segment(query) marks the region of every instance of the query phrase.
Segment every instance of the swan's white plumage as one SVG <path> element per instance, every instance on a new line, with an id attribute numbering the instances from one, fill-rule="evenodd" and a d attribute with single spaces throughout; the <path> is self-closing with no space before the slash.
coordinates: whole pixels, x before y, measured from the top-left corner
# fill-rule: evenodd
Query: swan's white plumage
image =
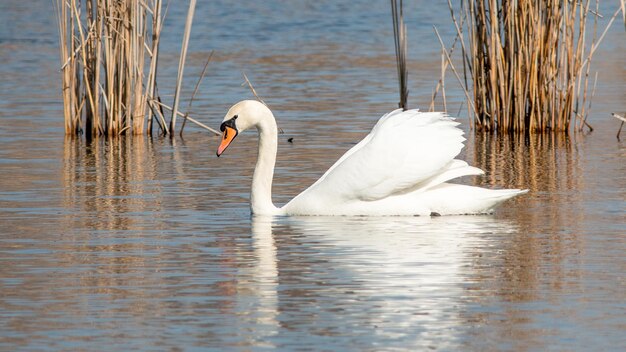
<path id="1" fill-rule="evenodd" d="M 259 194 L 268 192 L 268 187 L 255 188 L 255 184 L 271 183 L 276 150 L 275 145 L 277 137 L 275 131 L 265 132 L 275 128 L 275 119 L 267 107 L 255 101 L 243 101 L 231 108 L 223 120 L 227 121 L 237 114 L 237 128 L 241 130 L 254 126 L 259 130 L 259 158 L 253 182 L 252 199 L 270 199 L 268 204 L 252 206 L 252 212 L 291 215 L 428 215 L 434 212 L 440 214 L 474 214 L 491 212 L 498 203 L 527 191 L 515 189 L 507 190 L 495 190 L 445 183 L 450 180 L 462 176 L 483 174 L 482 170 L 469 166 L 466 162 L 454 159 L 463 147 L 463 132 L 457 127 L 458 123 L 443 113 L 422 113 L 417 110 L 403 111 L 399 109 L 383 116 L 365 138 L 349 150 L 316 182 L 281 208 L 274 207 L 268 194 Z M 273 150 L 263 146 L 273 144 Z M 266 170 L 259 173 L 259 168 Z"/>

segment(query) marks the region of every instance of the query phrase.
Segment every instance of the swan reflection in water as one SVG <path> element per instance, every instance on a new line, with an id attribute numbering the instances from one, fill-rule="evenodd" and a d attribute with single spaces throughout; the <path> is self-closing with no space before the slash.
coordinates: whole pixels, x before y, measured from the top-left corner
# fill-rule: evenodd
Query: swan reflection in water
<path id="1" fill-rule="evenodd" d="M 481 253 L 483 249 L 506 245 L 506 239 L 514 236 L 518 226 L 491 216 L 425 217 L 281 217 L 253 216 L 251 224 L 255 262 L 244 269 L 249 280 L 240 280 L 238 290 L 247 292 L 254 297 L 241 298 L 248 309 L 253 310 L 252 321 L 256 328 L 245 333 L 256 343 L 264 342 L 274 347 L 285 334 L 298 334 L 298 339 L 314 339 L 314 335 L 353 336 L 378 341 L 382 338 L 405 347 L 435 341 L 438 346 L 456 346 L 455 337 L 467 324 L 463 312 L 472 295 L 470 288 L 481 280 Z"/>

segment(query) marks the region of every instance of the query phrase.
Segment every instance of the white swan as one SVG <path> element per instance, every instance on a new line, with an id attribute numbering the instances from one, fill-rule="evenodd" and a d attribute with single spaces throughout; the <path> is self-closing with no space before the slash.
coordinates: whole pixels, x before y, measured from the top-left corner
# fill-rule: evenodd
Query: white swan
<path id="1" fill-rule="evenodd" d="M 365 138 L 349 150 L 316 182 L 281 208 L 274 206 L 271 196 L 272 182 L 277 150 L 277 125 L 273 114 L 263 103 L 246 99 L 232 106 L 227 113 L 220 128 L 224 135 L 216 153 L 218 158 L 240 132 L 253 127 L 257 128 L 259 137 L 258 157 L 253 176 L 250 203 L 252 213 L 260 215 L 430 215 L 434 213 L 441 215 L 490 213 L 500 203 L 527 190 L 511 189 L 497 190 L 447 183 L 451 179 L 462 176 L 484 174 L 482 170 L 469 166 L 466 162 L 454 159 L 463 147 L 463 132 L 457 127 L 458 123 L 443 113 L 422 113 L 415 110 L 395 110 L 383 116 Z"/>

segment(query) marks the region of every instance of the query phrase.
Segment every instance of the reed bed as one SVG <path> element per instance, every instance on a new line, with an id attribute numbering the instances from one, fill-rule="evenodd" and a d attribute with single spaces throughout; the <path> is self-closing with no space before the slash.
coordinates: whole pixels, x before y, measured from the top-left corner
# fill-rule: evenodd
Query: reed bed
<path id="1" fill-rule="evenodd" d="M 163 134 L 173 133 L 177 111 L 184 61 L 195 1 L 191 0 L 180 64 L 173 111 L 169 124 L 165 121 L 163 105 L 158 93 L 157 76 L 159 53 L 159 42 L 164 16 L 162 0 L 55 0 L 60 42 L 61 73 L 63 90 L 65 133 L 72 136 L 84 133 L 87 138 L 103 135 L 112 136 L 122 134 L 152 134 L 154 121 Z"/>
<path id="2" fill-rule="evenodd" d="M 590 65 L 592 57 L 606 30 L 598 38 L 598 1 L 582 0 L 535 0 L 521 1 L 489 0 L 461 0 L 460 16 L 455 15 L 452 4 L 448 1 L 457 34 L 461 39 L 461 49 L 463 61 L 463 78 L 458 75 L 449 56 L 447 61 L 453 68 L 467 95 L 469 113 L 477 130 L 514 132 L 535 131 L 568 131 L 573 124 L 578 131 L 590 126 L 586 120 L 595 86 L 590 75 Z M 608 28 L 617 14 L 619 9 L 609 23 Z M 591 23 L 592 33 L 587 33 Z"/>

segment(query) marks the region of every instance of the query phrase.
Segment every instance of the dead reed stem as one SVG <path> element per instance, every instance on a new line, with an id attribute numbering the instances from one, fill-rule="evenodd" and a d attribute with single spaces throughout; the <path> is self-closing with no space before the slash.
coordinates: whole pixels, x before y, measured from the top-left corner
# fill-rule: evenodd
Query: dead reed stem
<path id="1" fill-rule="evenodd" d="M 406 30 L 406 26 L 403 19 L 403 2 L 401 0 L 398 7 L 398 0 L 390 0 L 391 2 L 392 15 L 394 34 L 394 39 L 397 65 L 399 88 L 400 96 L 399 107 L 407 111 L 408 93 L 408 72 L 406 63 L 407 53 Z"/>
<path id="2" fill-rule="evenodd" d="M 618 113 L 612 113 L 612 116 L 622 121 L 621 122 L 621 123 L 616 136 L 617 139 L 620 140 L 620 136 L 621 130 L 623 126 L 626 121 L 626 112 L 620 114 Z"/>
<path id="3" fill-rule="evenodd" d="M 187 120 L 209 131 L 215 135 L 217 136 L 221 135 L 221 133 L 214 129 L 188 116 L 188 113 L 185 114 L 181 113 L 183 112 L 177 111 L 177 115 L 182 117 Z M 169 111 L 173 111 L 173 108 L 156 100 L 153 100 L 152 103 L 161 107 Z"/>
<path id="4" fill-rule="evenodd" d="M 242 75 L 245 81 L 245 84 L 247 84 L 249 88 L 258 101 L 267 106 L 267 105 L 264 101 L 257 93 L 252 84 L 245 73 L 243 72 L 242 71 Z"/>
<path id="5" fill-rule="evenodd" d="M 473 109 L 474 124 L 476 128 L 488 131 L 555 131 L 568 132 L 573 118 L 580 122 L 572 124 L 577 131 L 590 126 L 586 120 L 591 104 L 588 94 L 590 63 L 594 53 L 620 9 L 616 12 L 600 37 L 596 36 L 598 15 L 596 0 L 594 9 L 590 9 L 592 1 L 542 0 L 514 1 L 492 0 L 461 0 L 460 11 L 467 20 L 459 25 L 450 1 L 448 1 L 452 19 L 461 42 L 464 75 L 472 80 L 462 83 L 469 104 Z M 585 43 L 588 20 L 593 22 L 594 31 L 590 46 Z M 448 61 L 453 69 L 449 56 Z M 457 79 L 462 82 L 457 73 Z"/>
<path id="6" fill-rule="evenodd" d="M 620 3 L 621 10 L 623 18 L 625 30 L 626 30 L 626 0 L 621 0 Z"/>
<path id="7" fill-rule="evenodd" d="M 461 31 L 457 31 L 457 33 L 451 46 L 447 54 L 443 53 L 444 48 L 442 45 L 442 56 L 441 77 L 438 82 L 433 92 L 431 99 L 431 103 L 428 111 L 435 111 L 435 100 L 439 91 L 442 90 L 442 96 L 444 111 L 447 111 L 445 89 L 445 75 L 447 71 L 449 64 L 447 57 L 452 55 L 458 42 L 460 42 L 463 51 L 461 55 L 465 56 L 465 51 L 464 44 Z M 458 29 L 459 24 L 456 20 L 452 6 L 449 0 L 448 1 L 449 5 L 453 22 Z M 465 16 L 460 21 L 462 26 L 465 20 Z"/>
<path id="8" fill-rule="evenodd" d="M 191 110 L 192 105 L 199 88 L 200 85 L 206 73 L 209 63 L 210 63 L 214 53 L 214 51 L 211 51 L 204 66 L 199 78 L 195 86 L 195 87 L 188 104 L 186 116 L 188 116 L 188 115 Z M 180 133 L 181 137 L 187 120 L 186 118 L 185 118 L 181 127 Z"/>
<path id="9" fill-rule="evenodd" d="M 444 44 L 440 36 L 436 27 L 433 27 L 437 37 L 442 47 L 442 52 L 444 55 L 455 76 L 463 89 L 469 104 L 472 108 L 474 112 L 476 109 L 473 102 L 470 98 L 470 96 L 469 92 L 465 87 L 454 65 L 448 52 L 445 48 Z"/>
<path id="10" fill-rule="evenodd" d="M 171 121 L 170 126 L 170 131 L 172 136 L 174 135 L 179 102 L 180 94 L 180 89 L 182 84 L 183 74 L 191 29 L 194 14 L 195 10 L 196 0 L 190 0 L 187 18 L 184 33 L 183 39 L 183 43 L 181 48 L 181 52 L 179 60 L 178 73 L 174 97 L 174 101 L 173 105 Z"/>
<path id="11" fill-rule="evenodd" d="M 247 84 L 249 88 L 257 100 L 269 108 L 269 107 L 265 102 L 257 93 L 255 89 L 245 73 L 243 72 L 242 71 L 242 75 L 245 81 L 244 84 Z M 283 129 L 279 126 L 277 126 L 279 135 L 284 133 Z"/>
<path id="12" fill-rule="evenodd" d="M 158 65 L 159 41 L 162 25 L 162 4 L 161 0 L 157 0 L 153 3 L 152 12 L 152 36 L 150 46 L 146 43 L 147 50 L 151 59 L 150 62 L 149 71 L 147 81 L 146 94 L 150 99 L 154 99 L 157 96 L 156 91 L 156 76 Z M 165 129 L 163 116 L 159 116 L 154 113 L 152 106 L 150 104 L 149 100 L 150 109 L 148 112 L 148 120 L 147 133 L 152 135 L 153 119 L 155 115 L 162 119 L 161 125 L 163 129 Z"/>

